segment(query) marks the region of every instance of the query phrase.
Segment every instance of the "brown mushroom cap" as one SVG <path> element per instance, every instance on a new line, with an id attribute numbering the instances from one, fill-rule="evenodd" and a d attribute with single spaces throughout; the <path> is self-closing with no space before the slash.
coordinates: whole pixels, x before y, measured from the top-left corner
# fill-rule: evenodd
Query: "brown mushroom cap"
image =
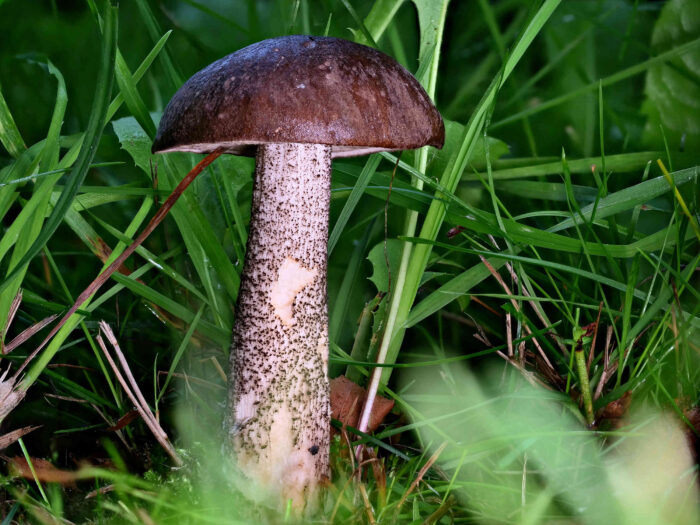
<path id="1" fill-rule="evenodd" d="M 207 153 L 223 147 L 231 154 L 253 155 L 257 144 L 272 143 L 308 143 L 332 145 L 334 157 L 355 156 L 377 151 L 412 149 L 427 145 L 441 148 L 444 141 L 444 126 L 441 116 L 418 81 L 392 58 L 372 48 L 337 38 L 295 35 L 270 39 L 248 46 L 211 64 L 191 77 L 172 98 L 165 110 L 152 148 L 152 152 L 184 151 Z"/>

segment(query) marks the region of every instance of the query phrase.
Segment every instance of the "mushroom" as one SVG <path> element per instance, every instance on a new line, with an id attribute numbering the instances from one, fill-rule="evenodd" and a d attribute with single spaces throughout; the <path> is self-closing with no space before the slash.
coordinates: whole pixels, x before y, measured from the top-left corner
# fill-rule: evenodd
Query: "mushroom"
<path id="1" fill-rule="evenodd" d="M 337 38 L 294 35 L 264 40 L 218 60 L 191 77 L 173 97 L 165 109 L 152 150 L 156 153 L 179 151 L 206 153 L 219 150 L 234 154 L 257 155 L 249 235 L 236 310 L 230 365 L 228 404 L 225 420 L 226 439 L 253 494 L 291 499 L 295 508 L 302 508 L 317 492 L 317 487 L 329 477 L 330 412 L 328 372 L 328 322 L 326 288 L 327 247 L 332 158 L 362 155 L 378 151 L 412 149 L 427 145 L 442 147 L 445 129 L 439 113 L 415 78 L 390 57 L 374 49 Z"/>

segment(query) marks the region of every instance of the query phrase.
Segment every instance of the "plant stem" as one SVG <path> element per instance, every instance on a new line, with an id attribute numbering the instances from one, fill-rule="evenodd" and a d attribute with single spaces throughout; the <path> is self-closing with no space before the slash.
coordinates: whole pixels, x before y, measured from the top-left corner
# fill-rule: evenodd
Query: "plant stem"
<path id="1" fill-rule="evenodd" d="M 576 325 L 574 329 L 574 352 L 580 388 L 583 399 L 586 421 L 589 427 L 593 425 L 595 421 L 589 380 L 583 341 L 586 334 L 578 325 L 579 312 L 577 308 L 576 315 Z"/>

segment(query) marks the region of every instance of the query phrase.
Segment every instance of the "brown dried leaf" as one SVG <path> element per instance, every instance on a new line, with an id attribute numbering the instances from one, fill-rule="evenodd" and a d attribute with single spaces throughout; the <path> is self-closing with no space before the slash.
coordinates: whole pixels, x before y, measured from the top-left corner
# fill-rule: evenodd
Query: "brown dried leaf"
<path id="1" fill-rule="evenodd" d="M 7 353 L 4 345 L 5 343 L 5 337 L 10 326 L 15 316 L 22 301 L 22 290 L 20 289 L 17 293 L 12 302 L 6 320 L 5 318 L 4 326 L 1 327 L 0 332 L 0 353 L 3 354 Z"/>
<path id="2" fill-rule="evenodd" d="M 367 394 L 365 389 L 342 375 L 330 381 L 330 390 L 331 414 L 333 418 L 337 419 L 346 425 L 356 428 L 359 420 L 361 411 Z M 373 407 L 368 426 L 368 432 L 375 430 L 383 421 L 394 406 L 394 401 L 381 396 L 377 395 Z"/>
<path id="3" fill-rule="evenodd" d="M 113 484 L 109 484 L 94 490 L 88 493 L 85 497 L 86 500 L 93 498 L 99 495 L 103 495 L 114 491 L 116 486 Z"/>
<path id="4" fill-rule="evenodd" d="M 18 429 L 5 434 L 0 437 L 0 450 L 2 450 L 15 442 L 20 438 L 36 429 L 40 428 L 41 425 L 37 426 L 29 426 Z"/>
<path id="5" fill-rule="evenodd" d="M 1 423 L 17 405 L 21 402 L 25 395 L 26 391 L 15 388 L 16 384 L 15 376 L 6 380 L 9 368 L 0 376 L 0 421 Z"/>
<path id="6" fill-rule="evenodd" d="M 114 426 L 109 427 L 105 430 L 112 431 L 116 431 L 121 429 L 128 425 L 128 424 L 140 416 L 137 410 L 131 410 L 121 417 Z"/>
<path id="7" fill-rule="evenodd" d="M 603 408 L 599 414 L 599 419 L 620 419 L 625 416 L 631 403 L 631 391 L 626 391 L 622 396 L 622 397 L 609 403 Z"/>
<path id="8" fill-rule="evenodd" d="M 6 345 L 2 351 L 3 354 L 8 354 L 25 342 L 35 334 L 42 330 L 46 326 L 55 320 L 58 316 L 58 314 L 54 314 L 43 319 L 27 328 L 14 338 L 11 342 Z"/>
<path id="9" fill-rule="evenodd" d="M 47 460 L 39 458 L 31 458 L 31 462 L 38 480 L 42 482 L 53 483 L 58 483 L 64 485 L 74 485 L 79 478 L 76 471 L 71 471 L 59 469 L 52 464 Z M 6 458 L 12 474 L 33 480 L 34 476 L 30 467 L 27 461 L 24 457 L 16 457 Z"/>

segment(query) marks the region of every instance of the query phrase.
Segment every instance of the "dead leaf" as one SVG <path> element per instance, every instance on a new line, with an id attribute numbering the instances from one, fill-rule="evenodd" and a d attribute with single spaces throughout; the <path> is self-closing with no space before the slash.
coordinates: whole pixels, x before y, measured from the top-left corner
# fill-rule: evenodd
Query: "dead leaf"
<path id="1" fill-rule="evenodd" d="M 43 482 L 73 486 L 78 478 L 77 472 L 59 469 L 47 460 L 39 458 L 31 458 L 31 462 L 35 473 L 38 480 Z M 5 458 L 8 463 L 11 473 L 16 476 L 20 476 L 30 480 L 35 479 L 32 470 L 24 457 L 18 457 Z"/>
<path id="2" fill-rule="evenodd" d="M 113 484 L 109 484 L 94 490 L 88 493 L 85 497 L 85 499 L 90 499 L 95 497 L 99 495 L 103 495 L 112 492 L 117 487 Z"/>
<path id="3" fill-rule="evenodd" d="M 6 344 L 2 350 L 1 354 L 8 354 L 25 342 L 35 334 L 42 330 L 46 326 L 55 320 L 58 316 L 58 314 L 54 314 L 43 319 L 27 328 L 18 335 L 10 342 Z"/>
<path id="4" fill-rule="evenodd" d="M 137 410 L 131 410 L 121 417 L 114 426 L 109 427 L 105 430 L 110 431 L 116 431 L 121 429 L 128 425 L 128 424 L 140 416 Z"/>
<path id="5" fill-rule="evenodd" d="M 330 390 L 331 416 L 346 425 L 356 428 L 358 423 L 366 395 L 366 390 L 342 375 L 330 381 Z M 394 401 L 381 396 L 377 395 L 373 407 L 368 426 L 368 432 L 375 430 L 383 421 L 394 406 Z"/>
<path id="6" fill-rule="evenodd" d="M 620 428 L 625 424 L 626 418 L 632 399 L 630 391 L 626 391 L 619 399 L 610 402 L 602 408 L 597 411 L 595 419 L 595 425 L 600 430 L 615 430 Z"/>
<path id="7" fill-rule="evenodd" d="M 622 397 L 607 404 L 599 413 L 599 419 L 621 419 L 626 414 L 631 402 L 631 391 L 626 391 L 622 396 Z"/>
<path id="8" fill-rule="evenodd" d="M 36 429 L 40 428 L 40 424 L 39 426 L 27 426 L 10 432 L 0 436 L 0 450 L 1 450 L 9 446 L 15 442 L 20 438 Z"/>
<path id="9" fill-rule="evenodd" d="M 17 388 L 16 387 L 16 379 L 13 377 L 6 379 L 9 369 L 8 367 L 0 376 L 0 421 L 1 423 L 13 409 L 21 402 L 27 391 Z"/>

